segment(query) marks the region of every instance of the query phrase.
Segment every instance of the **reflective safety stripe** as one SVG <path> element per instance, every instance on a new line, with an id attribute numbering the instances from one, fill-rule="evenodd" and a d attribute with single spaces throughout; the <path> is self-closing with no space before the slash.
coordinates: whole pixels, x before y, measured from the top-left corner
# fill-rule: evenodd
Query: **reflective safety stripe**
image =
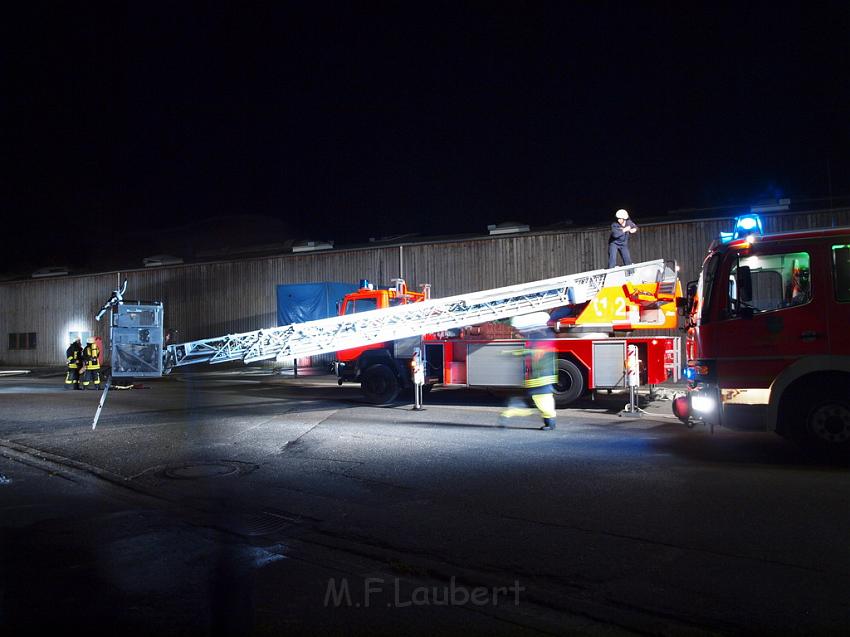
<path id="1" fill-rule="evenodd" d="M 100 370 L 100 365 L 98 360 L 99 350 L 96 345 L 88 344 L 84 350 L 85 366 L 86 370 Z"/>
<path id="2" fill-rule="evenodd" d="M 542 376 L 538 378 L 528 379 L 525 382 L 525 387 L 530 388 L 539 387 L 551 384 L 555 384 L 557 380 L 557 376 Z"/>

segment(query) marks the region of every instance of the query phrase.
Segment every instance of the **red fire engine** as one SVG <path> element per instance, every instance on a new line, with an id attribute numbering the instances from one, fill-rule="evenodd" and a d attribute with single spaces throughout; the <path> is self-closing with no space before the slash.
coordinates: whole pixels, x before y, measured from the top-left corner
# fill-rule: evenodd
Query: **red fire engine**
<path id="1" fill-rule="evenodd" d="M 734 232 L 725 234 L 711 245 L 698 281 L 689 283 L 683 310 L 688 319 L 686 348 L 692 392 L 674 402 L 674 413 L 688 424 L 701 421 L 711 425 L 772 431 L 802 443 L 850 449 L 850 227 L 799 231 L 763 235 L 761 220 L 753 214 L 737 218 Z M 735 419 L 743 411 L 748 412 L 748 420 Z M 761 406 L 743 409 L 735 405 Z"/>
<path id="2" fill-rule="evenodd" d="M 680 338 L 668 336 L 635 336 L 632 331 L 677 328 L 677 301 L 682 295 L 674 263 L 659 280 L 604 287 L 589 299 L 551 311 L 549 335 L 541 339 L 525 339 L 507 323 L 494 322 L 336 352 L 338 382 L 360 382 L 364 397 L 376 404 L 391 404 L 401 390 L 411 386 L 410 360 L 417 349 L 425 354 L 425 389 L 437 386 L 458 386 L 494 389 L 521 386 L 523 378 L 522 357 L 509 355 L 514 351 L 546 344 L 558 354 L 558 382 L 555 388 L 556 403 L 560 407 L 568 405 L 588 390 L 626 388 L 625 362 L 629 345 L 636 345 L 639 352 L 642 384 L 655 385 L 670 379 L 678 380 L 680 368 Z M 360 290 L 346 296 L 341 303 L 341 315 L 419 302 L 428 298 L 428 293 L 411 292 L 400 279 L 394 288 L 376 289 L 362 281 Z"/>

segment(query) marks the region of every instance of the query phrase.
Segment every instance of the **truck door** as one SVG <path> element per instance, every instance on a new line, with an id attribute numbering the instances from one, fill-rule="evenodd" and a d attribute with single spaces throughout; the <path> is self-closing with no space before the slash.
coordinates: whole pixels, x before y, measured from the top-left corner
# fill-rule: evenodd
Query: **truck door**
<path id="1" fill-rule="evenodd" d="M 832 272 L 833 290 L 830 291 L 830 301 L 829 322 L 830 334 L 829 338 L 830 348 L 830 353 L 834 355 L 850 356 L 850 240 L 846 239 L 833 243 L 830 247 L 830 257 Z"/>
<path id="2" fill-rule="evenodd" d="M 723 336 L 717 340 L 716 374 L 722 388 L 766 388 L 783 369 L 802 357 L 828 353 L 829 343 L 827 336 L 827 301 L 831 295 L 830 279 L 821 246 L 812 245 L 800 250 L 766 246 L 760 251 L 757 244 L 748 254 L 728 253 L 730 258 L 721 272 L 726 271 L 726 307 L 718 327 Z M 739 287 L 739 282 L 746 279 L 747 268 L 752 289 L 747 293 Z M 722 279 L 716 284 L 723 285 Z"/>
<path id="3" fill-rule="evenodd" d="M 378 309 L 386 306 L 386 291 L 377 290 L 376 291 L 366 292 L 361 291 L 347 295 L 343 301 L 340 311 L 340 315 L 348 315 Z M 341 350 L 336 353 L 336 357 L 338 361 L 349 363 L 357 359 L 366 350 L 385 348 L 386 343 L 375 343 L 373 344 L 345 350 Z"/>

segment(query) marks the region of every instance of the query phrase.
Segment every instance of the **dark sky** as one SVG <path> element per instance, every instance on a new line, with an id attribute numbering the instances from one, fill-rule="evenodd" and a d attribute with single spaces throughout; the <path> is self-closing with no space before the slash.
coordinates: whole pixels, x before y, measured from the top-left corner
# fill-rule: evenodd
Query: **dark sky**
<path id="1" fill-rule="evenodd" d="M 742 203 L 766 196 L 821 197 L 850 194 L 850 3 L 669 3 L 651 2 L 459 3 L 136 3 L 57 3 L 4 15 L 3 176 L 4 225 L 16 240 L 7 242 L 0 265 L 8 270 L 15 262 L 61 260 L 73 237 L 90 249 L 114 251 L 117 238 L 135 228 L 181 226 L 214 216 L 263 215 L 281 220 L 295 238 L 332 238 L 339 244 L 402 232 L 437 234 L 483 231 L 487 223 L 518 219 L 537 227 L 568 219 L 584 222 L 606 221 L 617 207 L 627 207 L 637 220 L 678 208 Z"/>

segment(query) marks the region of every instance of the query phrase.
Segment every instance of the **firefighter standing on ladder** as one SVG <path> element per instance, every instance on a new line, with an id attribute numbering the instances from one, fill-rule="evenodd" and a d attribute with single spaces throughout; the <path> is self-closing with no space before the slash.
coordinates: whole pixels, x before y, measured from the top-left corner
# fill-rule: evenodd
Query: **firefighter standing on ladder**
<path id="1" fill-rule="evenodd" d="M 611 233 L 608 242 L 608 251 L 609 255 L 608 264 L 608 268 L 614 268 L 617 264 L 617 254 L 619 253 L 623 261 L 623 266 L 632 265 L 628 244 L 629 236 L 637 232 L 637 226 L 630 218 L 628 212 L 624 209 L 620 209 L 615 212 L 616 221 L 612 225 Z"/>

